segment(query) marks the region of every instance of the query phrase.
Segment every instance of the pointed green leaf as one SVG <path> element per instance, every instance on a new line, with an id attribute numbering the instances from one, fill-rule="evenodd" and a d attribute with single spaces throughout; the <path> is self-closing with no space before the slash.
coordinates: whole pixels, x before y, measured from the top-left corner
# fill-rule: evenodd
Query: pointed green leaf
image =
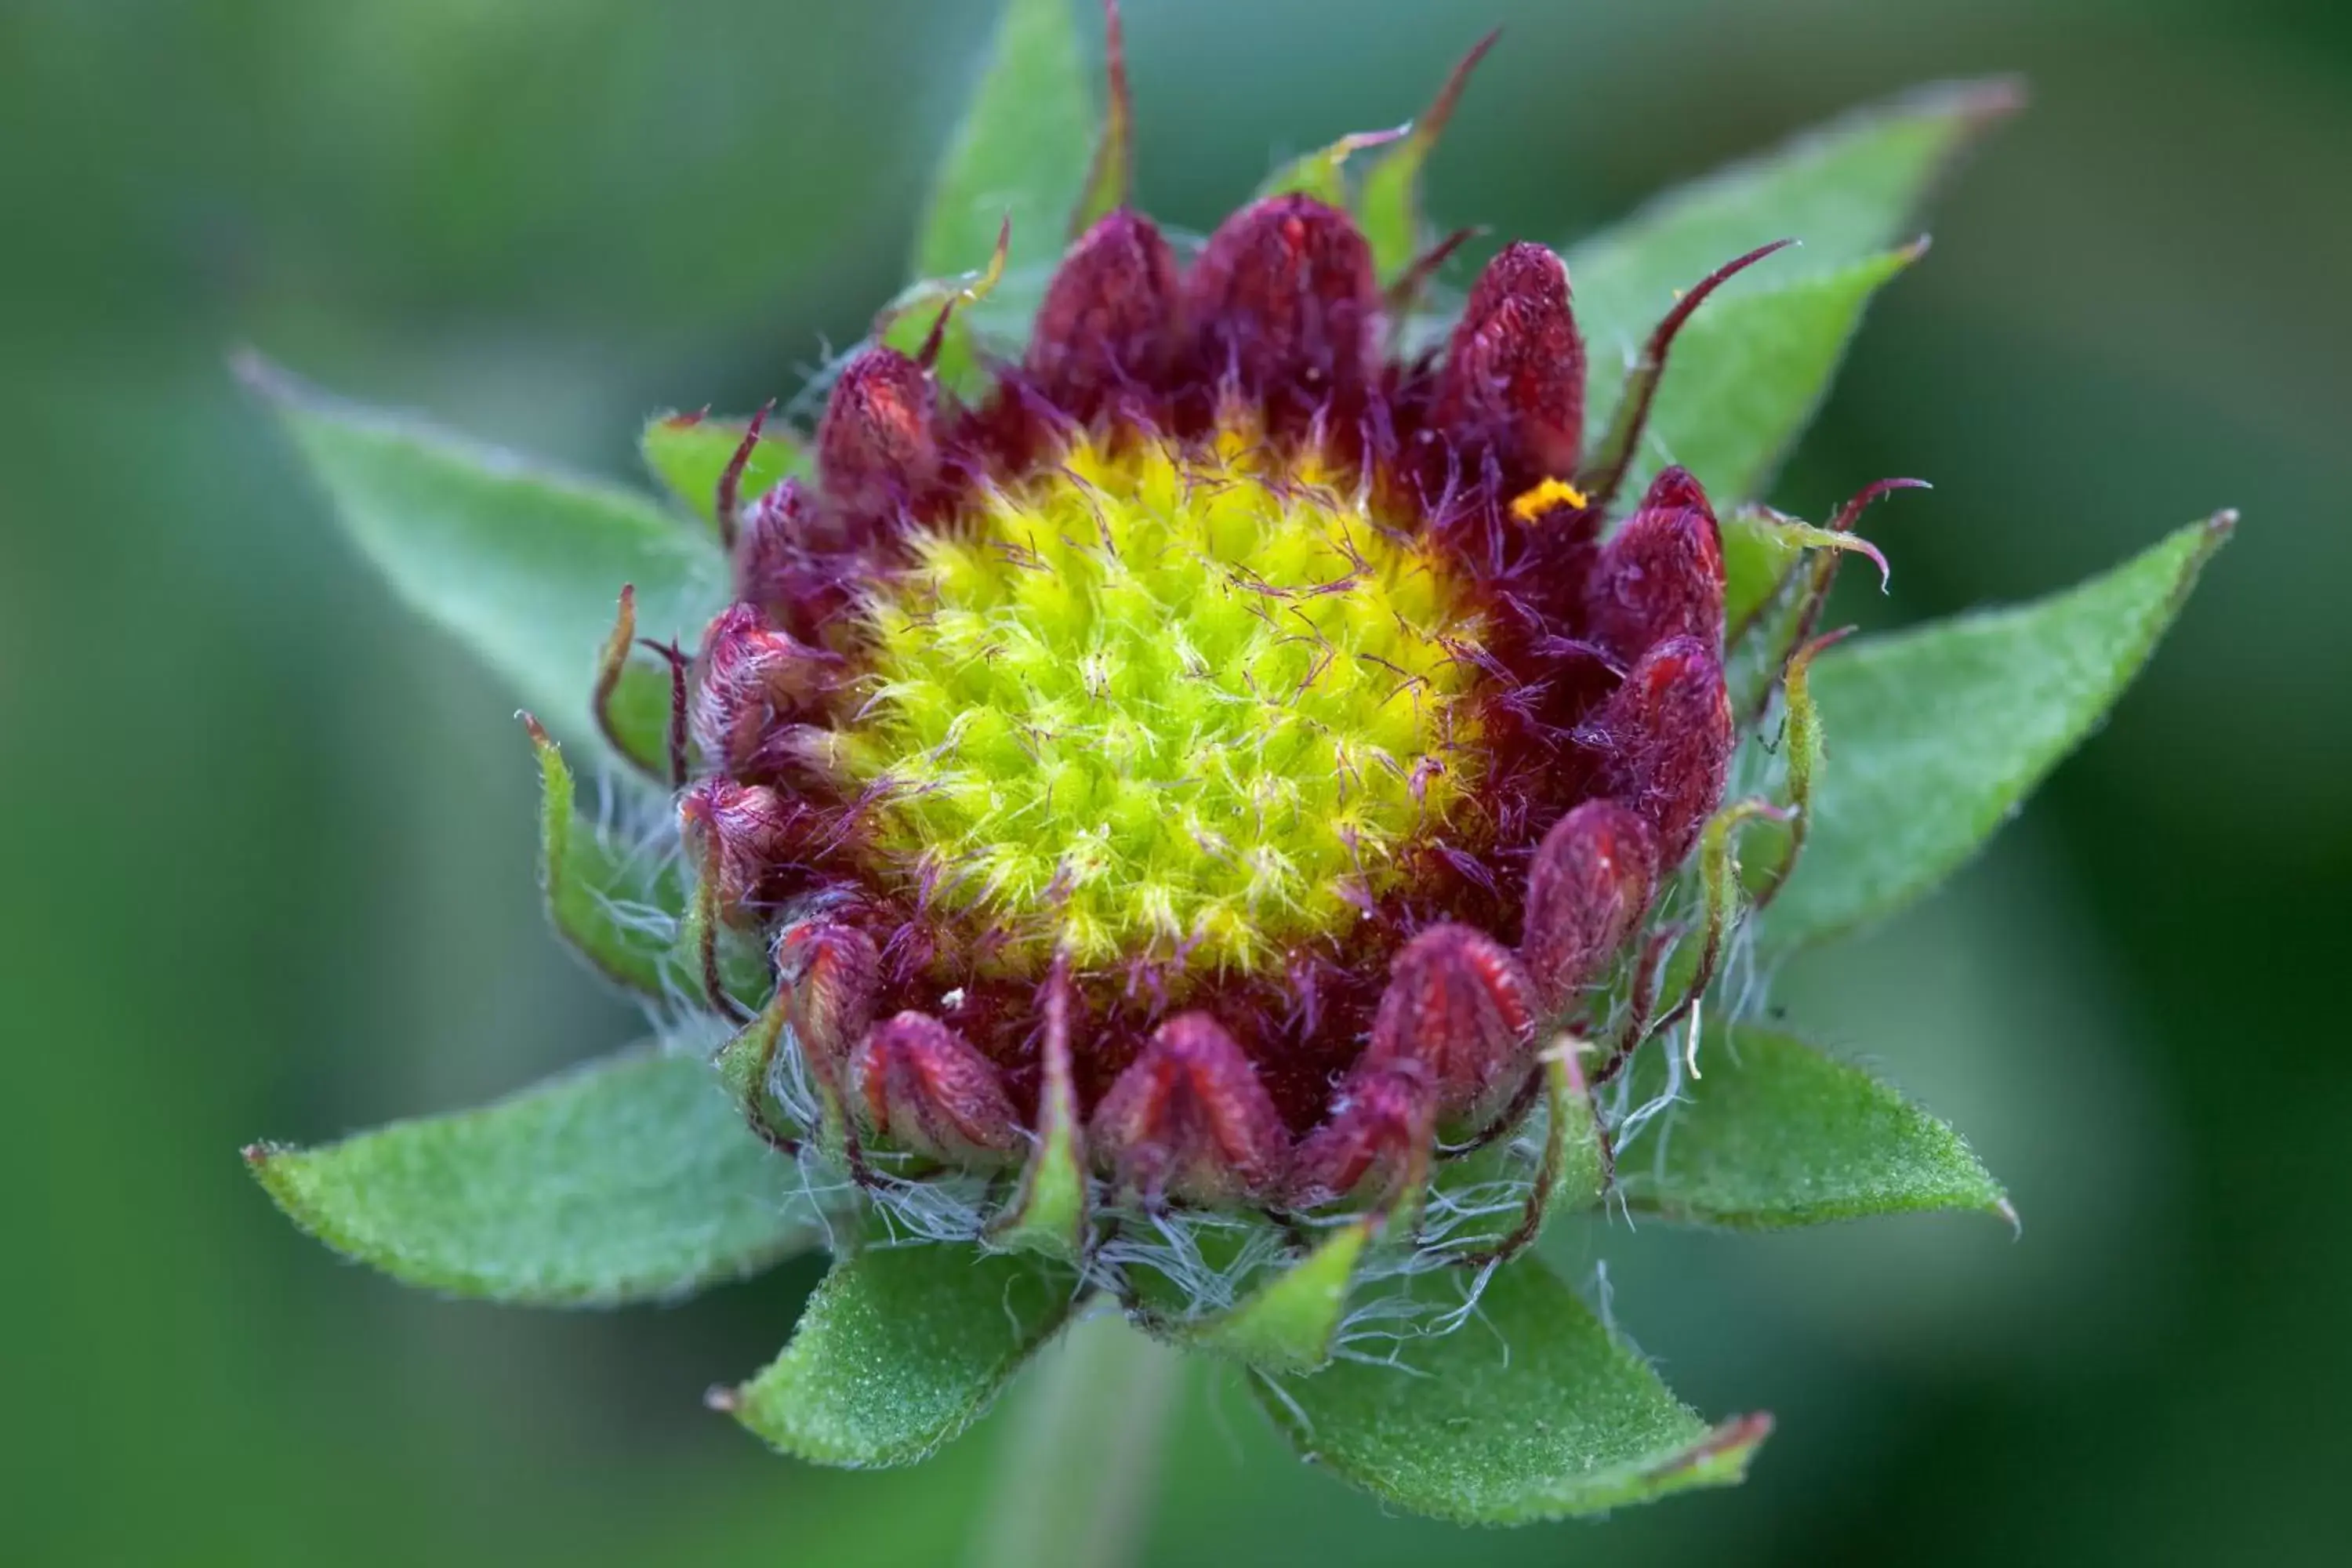
<path id="1" fill-rule="evenodd" d="M 295 1224 L 339 1251 L 415 1286 L 509 1302 L 553 1306 L 599 1306 L 680 1297 L 716 1281 L 749 1275 L 824 1241 L 824 1226 L 791 1166 L 751 1136 L 703 1060 L 646 1049 L 614 1057 L 473 1112 L 402 1122 L 314 1150 L 258 1144 L 245 1152 L 255 1174 Z"/>
<path id="2" fill-rule="evenodd" d="M 712 539 L 682 527 L 650 499 L 535 468 L 521 459 L 408 421 L 327 398 L 256 359 L 240 367 L 248 381 L 269 398 L 355 541 L 411 606 L 449 631 L 510 681 L 527 704 L 566 734 L 594 734 L 588 701 L 620 587 L 635 584 L 640 634 L 691 642 L 730 594 L 728 564 Z M 632 751 L 659 756 L 668 708 L 667 677 L 633 668 L 617 710 Z"/>
<path id="3" fill-rule="evenodd" d="M 1709 1037 L 1699 1058 L 1699 1077 L 1684 1079 L 1678 1100 L 1620 1156 L 1619 1188 L 1630 1210 L 1675 1222 L 1748 1229 L 1781 1228 L 1885 1214 L 1955 1210 L 1988 1212 L 2013 1219 L 2001 1189 L 1955 1131 L 1872 1076 L 1788 1036 L 1743 1025 Z M 1634 1068 L 1633 1099 L 1637 1103 L 1664 1089 L 1669 1041 L 1645 1047 Z"/>
<path id="4" fill-rule="evenodd" d="M 704 521 L 717 528 L 716 500 L 719 481 L 746 432 L 747 421 L 682 414 L 660 415 L 648 422 L 641 437 L 640 451 L 649 470 L 671 495 Z M 771 420 L 739 479 L 740 500 L 753 500 L 787 477 L 806 476 L 814 470 L 810 456 L 791 432 Z"/>
<path id="5" fill-rule="evenodd" d="M 1935 886 L 1973 855 L 2059 761 L 2095 726 L 2151 654 L 2208 561 L 2235 526 L 2232 513 L 2179 530 L 2137 557 L 2069 591 L 2032 605 L 1961 617 L 1904 633 L 1848 642 L 1817 658 L 1811 677 L 1827 752 L 1816 790 L 1815 822 L 1792 879 L 1761 918 L 1765 942 L 1775 950 L 1822 940 L 1890 913 Z"/>
<path id="6" fill-rule="evenodd" d="M 1593 349 L 1593 407 L 1609 404 L 1626 359 L 1682 289 L 1733 257 L 1775 239 L 1793 236 L 1804 248 L 1776 262 L 1774 271 L 1727 284 L 1725 300 L 1810 273 L 1832 271 L 1866 258 L 1916 232 L 1918 214 L 1927 194 L 1960 152 L 2019 105 L 2020 92 L 2014 82 L 1996 80 L 1933 86 L 1828 124 L 1766 155 L 1677 189 L 1618 226 L 1568 250 L 1579 319 Z"/>
<path id="7" fill-rule="evenodd" d="M 1548 1121 L 1541 1176 L 1546 1187 L 1538 1226 L 1552 1214 L 1581 1212 L 1600 1205 L 1609 1180 L 1609 1158 L 1578 1053 L 1585 1047 L 1570 1037 L 1560 1041 L 1542 1055 Z"/>
<path id="8" fill-rule="evenodd" d="M 1721 537 L 1725 575 L 1725 620 L 1727 638 L 1735 642 L 1787 584 L 1806 551 L 1778 526 L 1778 516 L 1765 509 L 1748 506 L 1721 520 Z"/>
<path id="9" fill-rule="evenodd" d="M 975 1421 L 1022 1363 L 1067 1319 L 1079 1288 L 1075 1271 L 1046 1259 L 941 1243 L 874 1247 L 838 1262 L 811 1300 L 785 1351 L 750 1384 L 714 1392 L 711 1400 L 781 1452 L 817 1463 L 855 1468 L 907 1465 L 926 1457 Z"/>
<path id="10" fill-rule="evenodd" d="M 1687 1488 L 1737 1483 L 1769 1427 L 1769 1417 L 1750 1416 L 1711 1426 L 1676 1401 L 1640 1357 L 1623 1344 L 1531 1253 L 1495 1272 L 1475 1313 L 1450 1334 L 1403 1342 L 1398 1352 L 1402 1366 L 1343 1360 L 1313 1375 L 1254 1380 L 1259 1401 L 1300 1452 L 1399 1508 L 1461 1523 L 1511 1524 L 1583 1514 L 1648 1500 Z M 1420 1290 L 1460 1290 L 1459 1279 L 1444 1274 L 1418 1276 Z"/>
<path id="11" fill-rule="evenodd" d="M 1045 999 L 1035 1141 L 1013 1198 L 990 1232 L 991 1245 L 1075 1262 L 1087 1247 L 1091 1225 L 1091 1197 L 1087 1178 L 1087 1158 L 1076 1083 L 1071 1029 L 1072 999 L 1065 973 L 1057 967 Z"/>
<path id="12" fill-rule="evenodd" d="M 1727 637 L 1735 637 L 1785 584 L 1804 550 L 1774 526 L 1771 513 L 1749 507 L 1722 520 L 1721 531 L 1725 577 L 1725 619 Z"/>
<path id="13" fill-rule="evenodd" d="M 1074 1260 L 1084 1248 L 1088 1223 L 1088 1189 L 1071 1108 L 1049 1096 L 1041 1107 L 1042 1128 L 1024 1170 L 1015 1195 L 991 1233 L 992 1245 Z"/>
<path id="14" fill-rule="evenodd" d="M 1711 298 L 1696 311 L 1673 345 L 1657 392 L 1642 450 L 1636 453 L 1626 491 L 1635 494 L 1669 462 L 1692 470 L 1710 495 L 1727 500 L 1758 496 L 1822 399 L 1872 296 L 1920 254 L 1915 247 L 1883 254 L 1772 289 Z"/>
<path id="15" fill-rule="evenodd" d="M 1097 121 L 1080 46 L 1074 0 L 1006 0 L 990 57 L 966 117 L 940 166 L 912 261 L 914 279 L 951 278 L 981 267 L 992 252 L 1002 223 L 1010 216 L 1013 276 L 1005 287 L 1013 298 L 993 301 L 989 315 L 1024 321 L 1041 296 L 1045 271 L 1059 254 L 1070 218 L 1084 193 L 1094 153 Z"/>
<path id="16" fill-rule="evenodd" d="M 649 996 L 665 996 L 676 990 L 679 976 L 673 961 L 675 935 L 685 900 L 683 879 L 675 858 L 618 842 L 599 825 L 577 815 L 574 778 L 559 747 L 533 721 L 532 739 L 541 775 L 540 879 L 551 923 L 571 946 L 609 979 Z"/>
<path id="17" fill-rule="evenodd" d="M 711 1059 L 718 1079 L 751 1125 L 768 1139 L 786 1146 L 814 1132 L 823 1134 L 828 1152 L 841 1147 L 838 1124 L 819 1128 L 804 1127 L 776 1095 L 772 1084 L 779 1047 L 788 1023 L 792 997 L 780 984 L 751 1019 L 729 1037 Z M 817 1092 L 824 1094 L 821 1081 Z"/>
<path id="18" fill-rule="evenodd" d="M 1367 169 L 1352 208 L 1372 252 L 1377 273 L 1384 284 L 1392 282 L 1408 271 L 1426 244 L 1428 225 L 1423 215 L 1420 188 L 1423 170 L 1462 97 L 1473 71 L 1496 41 L 1500 31 L 1488 33 L 1456 63 L 1431 106 L 1407 128 L 1406 135 Z"/>
<path id="19" fill-rule="evenodd" d="M 1178 1326 L 1171 1335 L 1178 1342 L 1236 1359 L 1271 1373 L 1306 1373 L 1328 1363 L 1347 1301 L 1357 1265 L 1380 1223 L 1376 1215 L 1352 1220 L 1328 1235 L 1308 1254 L 1277 1273 L 1231 1309 L 1192 1324 Z"/>
<path id="20" fill-rule="evenodd" d="M 1332 206 L 1346 208 L 1350 201 L 1345 164 L 1356 153 L 1398 142 L 1408 134 L 1409 126 L 1349 134 L 1328 146 L 1302 155 L 1268 174 L 1255 195 L 1258 199 L 1287 195 L 1305 195 Z"/>

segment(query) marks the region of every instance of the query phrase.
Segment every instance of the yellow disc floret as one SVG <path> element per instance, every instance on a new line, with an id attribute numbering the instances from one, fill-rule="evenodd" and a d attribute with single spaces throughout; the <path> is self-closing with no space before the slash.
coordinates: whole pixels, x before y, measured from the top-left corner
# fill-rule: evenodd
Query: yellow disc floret
<path id="1" fill-rule="evenodd" d="M 1443 814 L 1468 784 L 1471 666 L 1463 654 L 1475 635 L 1441 566 L 1423 546 L 1377 526 L 1363 504 L 1310 460 L 1281 463 L 1238 428 L 1200 447 L 1135 437 L 1115 447 L 1081 438 L 1059 462 L 985 498 L 919 544 L 913 563 L 870 606 L 875 687 L 845 754 L 862 782 L 881 785 L 881 844 L 947 908 L 974 913 L 1008 932 L 1015 956 L 1061 950 L 1083 965 L 1145 954 L 1232 969 L 1266 963 L 1288 938 L 1347 922 L 1391 883 L 1406 840 Z"/>

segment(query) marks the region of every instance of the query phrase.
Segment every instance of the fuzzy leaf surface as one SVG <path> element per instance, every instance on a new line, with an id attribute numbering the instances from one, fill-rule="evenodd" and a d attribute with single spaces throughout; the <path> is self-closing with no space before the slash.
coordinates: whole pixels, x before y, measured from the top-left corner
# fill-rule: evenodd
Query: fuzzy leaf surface
<path id="1" fill-rule="evenodd" d="M 714 1282 L 748 1275 L 822 1242 L 826 1232 L 790 1164 L 755 1140 L 702 1059 L 644 1048 L 591 1065 L 475 1111 L 401 1122 L 314 1150 L 258 1145 L 246 1152 L 256 1176 L 296 1225 L 339 1251 L 414 1286 L 512 1303 L 550 1306 L 602 1306 L 679 1298 Z"/>
<path id="2" fill-rule="evenodd" d="M 1676 338 L 1660 382 L 1643 447 L 1635 456 L 1626 493 L 1638 493 L 1669 462 L 1691 469 L 1709 494 L 1725 502 L 1761 494 L 1780 460 L 1811 420 L 1874 295 L 1916 258 L 1916 250 L 1890 251 L 1771 289 L 1709 299 Z"/>
<path id="3" fill-rule="evenodd" d="M 1846 642 L 1816 659 L 1811 679 L 1828 752 L 1816 790 L 1816 821 L 1790 882 L 1760 918 L 1764 942 L 1776 950 L 1821 941 L 1890 914 L 1933 888 L 1973 856 L 2056 764 L 2096 726 L 2147 660 L 2236 520 L 2229 513 L 2179 530 L 2133 559 L 2070 590 L 2030 605 L 1954 618 L 1907 632 Z"/>
<path id="4" fill-rule="evenodd" d="M 815 1293 L 784 1352 L 748 1384 L 715 1393 L 712 1399 L 774 1448 L 807 1461 L 849 1468 L 897 1466 L 920 1460 L 977 1420 L 1023 1362 L 1060 1327 L 1075 1307 L 1076 1271 L 1036 1255 L 987 1252 L 957 1244 L 876 1247 L 840 1260 Z"/>
<path id="5" fill-rule="evenodd" d="M 648 422 L 639 442 L 646 466 L 667 490 L 697 517 L 717 530 L 716 498 L 719 481 L 746 432 L 746 420 L 665 414 Z M 812 475 L 813 464 L 808 454 L 790 431 L 772 419 L 751 454 L 739 480 L 739 496 L 744 503 L 755 499 L 787 477 Z"/>
<path id="6" fill-rule="evenodd" d="M 1708 1038 L 1700 1058 L 1701 1077 L 1682 1082 L 1679 1100 L 1621 1154 L 1617 1174 L 1622 1197 L 1631 1211 L 1675 1222 L 1747 1229 L 1784 1228 L 1884 1214 L 1961 1210 L 2009 1215 L 2003 1191 L 1955 1131 L 1872 1075 L 1784 1034 L 1743 1025 Z M 1668 1041 L 1644 1047 L 1633 1068 L 1633 1099 L 1643 1101 L 1664 1088 Z"/>
<path id="7" fill-rule="evenodd" d="M 1785 280 L 1850 266 L 1916 234 L 1919 210 L 1941 174 L 1980 135 L 2015 109 L 2021 98 L 2015 83 L 1998 79 L 1932 86 L 1831 122 L 1754 160 L 1739 163 L 1670 192 L 1617 226 L 1567 250 L 1578 317 L 1591 347 L 1591 407 L 1607 407 L 1622 378 L 1624 363 L 1682 289 L 1729 259 L 1777 238 L 1794 237 L 1803 248 L 1774 259 L 1769 273 L 1735 279 L 1700 312 Z"/>
<path id="8" fill-rule="evenodd" d="M 687 898 L 677 860 L 647 846 L 631 846 L 577 812 L 575 780 L 558 745 L 542 735 L 532 737 L 541 776 L 540 878 L 550 921 L 564 941 L 608 979 L 647 996 L 664 996 L 677 988 L 674 942 L 677 925 Z"/>
<path id="9" fill-rule="evenodd" d="M 1696 1487 L 1737 1483 L 1770 1426 L 1767 1417 L 1743 1417 L 1712 1427 L 1674 1397 L 1641 1357 L 1621 1343 L 1563 1282 L 1530 1253 L 1495 1272 L 1474 1316 L 1451 1334 L 1409 1341 L 1400 1354 L 1407 1368 L 1346 1360 L 1307 1376 L 1253 1380 L 1258 1401 L 1299 1451 L 1388 1503 L 1464 1524 L 1515 1524 L 1601 1511 Z M 1422 1289 L 1459 1291 L 1457 1280 L 1423 1275 Z"/>
<path id="10" fill-rule="evenodd" d="M 271 401 L 354 541 L 405 601 L 488 662 L 551 726 L 569 734 L 593 734 L 589 707 L 600 648 L 612 628 L 619 589 L 635 584 L 641 636 L 692 641 L 729 596 L 729 566 L 711 537 L 687 529 L 649 498 L 551 472 L 512 456 L 405 419 L 326 398 L 266 364 L 247 363 L 244 374 Z M 668 706 L 667 679 L 640 666 L 633 668 L 617 707 L 632 753 L 660 756 Z"/>

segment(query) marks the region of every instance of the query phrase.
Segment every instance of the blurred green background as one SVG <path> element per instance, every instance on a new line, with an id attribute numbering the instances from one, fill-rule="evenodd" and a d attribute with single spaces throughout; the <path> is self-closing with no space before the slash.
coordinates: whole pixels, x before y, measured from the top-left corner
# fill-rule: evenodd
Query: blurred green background
<path id="1" fill-rule="evenodd" d="M 320 381 L 593 468 L 625 473 L 644 411 L 789 395 L 897 283 L 918 200 L 994 9 L 971 1 L 5 0 L 0 28 L 0 731 L 8 737 L 0 959 L 6 1006 L 0 1558 L 18 1563 L 952 1563 L 990 1482 L 997 1422 L 918 1472 L 834 1475 L 770 1459 L 698 1396 L 769 1355 L 814 1276 L 803 1266 L 677 1310 L 554 1317 L 438 1302 L 337 1263 L 276 1216 L 235 1156 L 256 1135 L 306 1139 L 487 1096 L 625 1040 L 636 1027 L 541 932 L 530 870 L 532 769 L 505 693 L 392 605 L 223 363 L 248 342 Z M 2352 1392 L 2343 1171 L 2352 1088 L 2340 1020 L 2352 644 L 2340 591 L 2352 564 L 2352 15 L 2318 0 L 1798 0 L 1131 1 L 1142 197 L 1176 224 L 1205 229 L 1280 155 L 1410 114 L 1477 31 L 1508 27 L 1435 163 L 1439 219 L 1564 241 L 1664 184 L 1914 80 L 2017 68 L 2036 100 L 1940 199 L 1934 256 L 1882 301 L 1822 423 L 1774 499 L 1810 513 L 1892 471 L 1938 483 L 1874 515 L 1906 616 L 2052 589 L 2223 503 L 2246 524 L 2116 721 L 1946 897 L 1790 979 L 1795 1016 L 1950 1114 L 2012 1186 L 2025 1229 L 1931 1218 L 1767 1240 L 1596 1230 L 1565 1247 L 1685 1395 L 1711 1413 L 1769 1406 L 1782 1424 L 1748 1485 L 1590 1525 L 1471 1536 L 1395 1517 L 1288 1460 L 1235 1386 L 1192 1373 L 1148 1548 L 1150 1561 L 1392 1563 L 2339 1562 Z"/>

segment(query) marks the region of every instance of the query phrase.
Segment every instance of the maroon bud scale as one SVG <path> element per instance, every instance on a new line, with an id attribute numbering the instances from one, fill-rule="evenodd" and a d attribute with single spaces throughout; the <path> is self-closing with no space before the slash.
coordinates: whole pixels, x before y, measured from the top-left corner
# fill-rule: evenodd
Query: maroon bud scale
<path id="1" fill-rule="evenodd" d="M 1396 954 L 1363 1060 L 1373 1067 L 1413 1060 L 1429 1068 L 1435 1089 L 1440 1119 L 1484 1122 L 1501 1110 L 1514 1097 L 1533 1060 L 1528 985 L 1511 952 L 1491 938 L 1465 925 L 1443 924 L 1421 931 Z"/>
<path id="2" fill-rule="evenodd" d="M 707 763 L 740 777 L 767 772 L 787 758 L 788 749 L 775 742 L 791 741 L 788 727 L 814 717 L 838 681 L 839 661 L 826 651 L 808 647 L 768 626 L 756 607 L 739 603 L 721 612 L 706 630 L 694 668 L 689 719 L 693 738 Z"/>
<path id="3" fill-rule="evenodd" d="M 833 387 L 817 431 L 818 464 L 826 494 L 836 504 L 856 513 L 881 516 L 912 504 L 932 483 L 940 465 L 936 387 L 929 373 L 914 361 L 885 345 L 863 350 L 845 365 Z"/>
<path id="4" fill-rule="evenodd" d="M 1490 444 L 1505 466 L 1507 488 L 1514 489 L 1549 476 L 1570 476 L 1575 469 L 1582 437 L 1585 354 L 1570 310 L 1568 273 L 1560 259 L 1544 246 L 1520 241 L 1506 247 L 1485 268 L 1452 334 L 1434 411 L 1437 422 Z"/>
<path id="5" fill-rule="evenodd" d="M 1363 389 L 1372 378 L 1381 323 L 1381 293 L 1369 245 L 1348 216 L 1309 195 L 1287 195 L 1261 199 L 1233 215 L 1213 233 L 1185 281 L 1186 313 L 1197 330 L 1202 371 L 1213 380 L 1231 378 L 1244 395 L 1304 394 L 1311 400 Z"/>
<path id="6" fill-rule="evenodd" d="M 1429 1068 L 1409 1059 L 1387 1066 L 1361 1065 L 1348 1077 L 1327 1120 L 1298 1144 L 1288 1187 L 1290 1203 L 1302 1209 L 1361 1194 L 1376 1205 L 1386 1205 L 1417 1174 L 1433 1152 L 1436 1096 Z"/>
<path id="7" fill-rule="evenodd" d="M 1180 289 L 1176 262 L 1164 238 L 1148 219 L 1122 208 L 1105 216 L 1074 243 L 1049 285 L 1027 352 L 1026 368 L 1040 392 L 1081 421 L 1091 418 L 1106 406 L 1123 403 L 1147 412 L 1169 383 L 1182 347 Z"/>
<path id="8" fill-rule="evenodd" d="M 872 1021 L 880 978 L 879 956 L 871 940 L 855 928 L 835 924 L 814 924 L 793 928 L 779 942 L 776 955 L 779 984 L 791 988 L 788 1019 L 806 1062 L 830 1084 L 836 1086 L 852 1050 L 866 1034 Z"/>
<path id="9" fill-rule="evenodd" d="M 942 1162 L 975 1167 L 999 1166 L 1018 1162 L 1027 1141 L 998 1069 L 955 1031 L 930 1015 L 907 1010 L 868 1030 L 856 1049 L 851 1068 L 853 1102 L 866 1132 Z"/>
<path id="10" fill-rule="evenodd" d="M 1222 1026 L 1203 1013 L 1181 1014 L 1163 1024 L 1104 1095 L 1091 1123 L 1090 1143 L 1121 1186 L 1155 1204 L 1168 1198 L 1215 1207 L 1271 1195 L 1285 1178 L 1290 1135 L 1250 1061 Z"/>
<path id="11" fill-rule="evenodd" d="M 1656 876 L 1656 849 L 1647 824 L 1633 811 L 1612 801 L 1597 800 L 1581 804 L 1564 816 L 1543 838 L 1529 869 L 1520 954 L 1539 1007 L 1555 1016 L 1574 1006 L 1582 989 L 1600 978 L 1638 925 L 1653 895 Z"/>
<path id="12" fill-rule="evenodd" d="M 1657 842 L 1661 869 L 1678 864 L 1723 795 L 1734 738 L 1732 713 L 1721 665 L 1706 645 L 1696 637 L 1679 637 L 1659 643 L 1644 653 L 1586 730 L 1585 739 L 1603 752 L 1600 792 L 1632 809 L 1648 823 Z"/>
<path id="13" fill-rule="evenodd" d="M 1719 526 L 1698 483 L 1686 470 L 1675 466 L 1655 479 L 1636 512 L 1602 549 L 1587 586 L 1585 606 L 1589 637 L 1628 665 L 1655 644 L 1677 637 L 1696 638 L 1711 648 L 1720 648 L 1724 628 L 1725 572 Z"/>

